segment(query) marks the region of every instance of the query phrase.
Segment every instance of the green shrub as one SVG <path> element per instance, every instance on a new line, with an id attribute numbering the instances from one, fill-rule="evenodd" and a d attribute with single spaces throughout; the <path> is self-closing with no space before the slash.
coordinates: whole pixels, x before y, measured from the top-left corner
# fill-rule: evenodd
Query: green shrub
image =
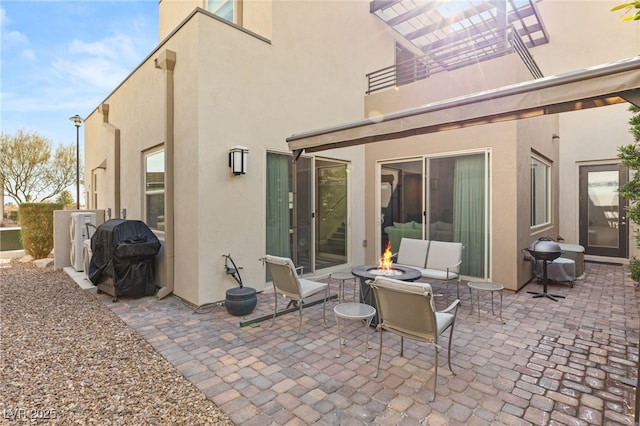
<path id="1" fill-rule="evenodd" d="M 19 205 L 19 220 L 21 227 L 22 242 L 26 253 L 37 259 L 46 258 L 53 248 L 53 212 L 64 208 L 63 204 L 51 203 L 24 203 Z"/>
<path id="2" fill-rule="evenodd" d="M 632 279 L 636 284 L 637 287 L 640 282 L 640 259 L 634 256 L 630 260 L 629 264 L 630 276 Z"/>

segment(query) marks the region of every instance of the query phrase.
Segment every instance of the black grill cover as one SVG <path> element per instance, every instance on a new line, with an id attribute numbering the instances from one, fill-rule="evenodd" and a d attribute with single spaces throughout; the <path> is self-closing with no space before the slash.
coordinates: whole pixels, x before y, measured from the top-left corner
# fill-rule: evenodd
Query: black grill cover
<path id="1" fill-rule="evenodd" d="M 89 278 L 94 285 L 98 285 L 110 277 L 118 295 L 126 295 L 137 297 L 155 294 L 154 271 L 154 259 L 161 246 L 160 241 L 144 222 L 136 220 L 111 219 L 99 226 L 91 239 L 92 256 L 89 267 Z"/>

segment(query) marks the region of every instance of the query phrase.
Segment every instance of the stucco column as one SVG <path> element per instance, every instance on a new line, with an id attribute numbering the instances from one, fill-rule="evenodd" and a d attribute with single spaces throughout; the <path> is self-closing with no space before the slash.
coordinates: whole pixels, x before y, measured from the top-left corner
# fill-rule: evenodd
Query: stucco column
<path id="1" fill-rule="evenodd" d="M 113 217 L 120 217 L 121 205 L 120 169 L 121 165 L 120 156 L 120 129 L 109 122 L 109 104 L 103 103 L 98 107 L 98 111 L 102 114 L 103 120 L 103 125 L 112 136 L 112 144 L 113 150 L 112 157 L 107 156 L 107 162 L 106 164 L 113 168 L 113 188 L 114 192 L 113 207 Z M 86 205 L 91 205 L 88 201 Z M 97 206 L 92 206 L 93 208 L 97 208 Z"/>
<path id="2" fill-rule="evenodd" d="M 165 274 L 166 286 L 160 288 L 156 296 L 159 300 L 173 292 L 174 286 L 174 207 L 174 94 L 174 88 L 173 73 L 176 61 L 176 53 L 170 50 L 163 50 L 155 59 L 155 67 L 165 71 L 165 86 L 164 109 L 165 116 L 164 123 L 164 138 L 165 144 L 164 148 L 165 152 L 164 160 L 165 172 L 164 178 L 165 190 L 165 238 L 164 242 L 165 268 Z"/>

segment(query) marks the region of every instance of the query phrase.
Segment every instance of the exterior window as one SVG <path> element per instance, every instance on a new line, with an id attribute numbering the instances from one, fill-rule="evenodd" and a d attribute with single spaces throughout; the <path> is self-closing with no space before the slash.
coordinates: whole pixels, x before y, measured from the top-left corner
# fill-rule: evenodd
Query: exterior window
<path id="1" fill-rule="evenodd" d="M 531 226 L 534 227 L 550 223 L 550 209 L 551 203 L 550 194 L 551 196 L 550 185 L 551 168 L 550 164 L 535 156 L 532 156 L 531 161 Z"/>
<path id="2" fill-rule="evenodd" d="M 234 0 L 208 0 L 207 5 L 207 11 L 211 12 L 217 16 L 230 22 L 234 22 Z"/>
<path id="3" fill-rule="evenodd" d="M 149 227 L 154 230 L 161 231 L 165 231 L 164 206 L 165 191 L 164 182 L 164 177 L 165 173 L 164 166 L 164 149 L 145 154 L 145 200 L 146 222 Z"/>

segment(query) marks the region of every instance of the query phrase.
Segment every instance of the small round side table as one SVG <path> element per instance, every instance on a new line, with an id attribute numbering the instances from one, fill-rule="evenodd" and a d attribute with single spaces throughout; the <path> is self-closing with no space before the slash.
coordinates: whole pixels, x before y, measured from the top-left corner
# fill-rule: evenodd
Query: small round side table
<path id="1" fill-rule="evenodd" d="M 338 295 L 340 301 L 344 301 L 345 295 L 345 281 L 349 280 L 353 280 L 354 284 L 353 294 L 353 298 L 354 302 L 356 301 L 357 279 L 354 275 L 349 272 L 337 272 L 329 274 L 329 280 L 329 287 L 332 279 L 338 281 L 339 285 Z"/>
<path id="2" fill-rule="evenodd" d="M 352 302 L 340 303 L 334 307 L 334 311 L 336 318 L 336 322 L 338 326 L 338 333 L 339 353 L 335 356 L 340 358 L 342 345 L 346 343 L 346 337 L 343 342 L 341 335 L 340 319 L 357 320 L 363 321 L 365 328 L 365 347 L 363 352 L 363 356 L 368 362 L 367 350 L 369 346 L 368 338 L 370 325 L 372 320 L 376 313 L 376 309 L 373 307 L 367 304 Z"/>
<path id="3" fill-rule="evenodd" d="M 480 292 L 491 292 L 491 304 L 492 314 L 494 314 L 493 295 L 495 292 L 499 292 L 500 296 L 500 321 L 504 324 L 505 322 L 502 318 L 503 292 L 504 286 L 500 284 L 491 282 L 480 281 L 478 282 L 469 282 L 468 284 L 470 295 L 471 300 L 470 301 L 471 309 L 470 314 L 473 313 L 473 302 L 472 289 L 476 290 L 477 305 L 478 315 L 478 321 L 480 321 Z"/>

